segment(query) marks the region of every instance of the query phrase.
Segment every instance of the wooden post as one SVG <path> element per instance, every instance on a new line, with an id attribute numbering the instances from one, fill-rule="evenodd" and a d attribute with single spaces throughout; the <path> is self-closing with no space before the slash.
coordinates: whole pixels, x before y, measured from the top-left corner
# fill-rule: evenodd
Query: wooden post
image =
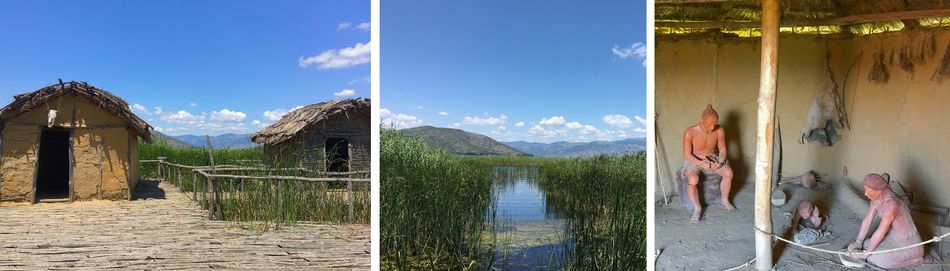
<path id="1" fill-rule="evenodd" d="M 285 222 L 284 221 L 284 205 L 283 188 L 284 180 L 282 179 L 278 179 L 278 183 L 277 194 L 279 207 L 278 209 L 279 213 L 278 218 L 281 223 Z"/>
<path id="2" fill-rule="evenodd" d="M 354 208 L 353 204 L 352 195 L 353 186 L 352 181 L 347 181 L 347 191 L 348 213 L 348 219 L 349 223 L 353 223 L 354 215 Z"/>
<path id="3" fill-rule="evenodd" d="M 160 179 L 164 180 L 163 167 L 164 159 L 166 159 L 166 157 L 158 157 L 158 174 Z"/>
<path id="4" fill-rule="evenodd" d="M 772 221 L 770 196 L 772 183 L 771 176 L 773 142 L 774 114 L 776 97 L 777 79 L 780 14 L 781 10 L 779 0 L 762 0 L 762 29 L 760 67 L 760 86 L 757 104 L 756 151 L 754 168 L 755 176 L 755 195 L 754 214 L 756 254 L 756 269 L 762 271 L 770 270 L 772 266 Z"/>
<path id="5" fill-rule="evenodd" d="M 192 169 L 193 176 L 192 189 L 192 199 L 199 202 L 199 206 L 200 205 L 200 201 L 198 201 L 197 196 L 197 174 L 195 171 L 195 169 Z"/>
<path id="6" fill-rule="evenodd" d="M 207 180 L 208 190 L 205 191 L 210 193 L 213 189 L 212 200 L 208 201 L 209 208 L 208 206 L 209 214 L 209 219 L 213 219 L 215 213 L 219 210 L 216 210 L 217 204 L 217 189 L 214 185 L 214 178 L 208 175 Z M 209 156 L 210 166 L 211 171 L 212 175 L 216 174 L 215 165 L 213 154 L 213 149 L 211 144 L 210 135 L 206 135 L 206 142 Z"/>

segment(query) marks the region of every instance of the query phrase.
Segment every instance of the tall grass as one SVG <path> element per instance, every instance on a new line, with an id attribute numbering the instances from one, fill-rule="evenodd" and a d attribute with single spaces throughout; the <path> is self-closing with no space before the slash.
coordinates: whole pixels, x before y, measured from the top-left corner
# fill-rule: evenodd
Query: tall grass
<path id="1" fill-rule="evenodd" d="M 565 258 L 564 268 L 568 270 L 643 270 L 646 266 L 646 213 L 645 152 L 620 157 L 602 156 L 590 158 L 563 159 L 544 164 L 541 168 L 542 177 L 539 185 L 548 194 L 548 204 L 552 204 L 551 209 L 561 212 L 560 216 L 566 218 L 573 242 L 566 242 L 572 247 L 565 250 L 574 254 Z"/>
<path id="2" fill-rule="evenodd" d="M 461 157 L 428 147 L 421 140 L 407 137 L 389 129 L 384 129 L 380 136 L 380 152 L 381 256 L 383 269 L 471 269 L 490 266 L 494 256 L 491 236 L 483 236 L 482 232 L 492 228 L 492 219 L 487 213 L 493 202 L 490 167 L 468 162 Z"/>
<path id="3" fill-rule="evenodd" d="M 235 178 L 221 178 L 214 181 L 220 197 L 221 219 L 233 221 L 267 221 L 276 223 L 306 221 L 345 223 L 349 222 L 349 209 L 347 197 L 347 187 L 345 182 L 311 182 L 271 179 L 256 180 Z M 280 161 L 275 163 L 273 158 L 267 160 L 262 147 L 243 149 L 214 149 L 214 160 L 216 165 L 242 165 L 259 167 L 263 166 L 262 161 L 269 160 L 265 170 L 252 171 L 218 170 L 217 174 L 252 176 L 286 176 L 327 177 L 325 173 L 318 169 L 280 170 L 275 169 L 288 165 L 297 165 L 298 156 L 286 155 L 276 155 Z M 206 166 L 211 163 L 206 148 L 181 148 L 173 147 L 160 140 L 150 144 L 140 141 L 138 146 L 140 160 L 153 160 L 159 157 L 166 157 L 167 162 L 192 166 Z M 199 174 L 195 174 L 189 169 L 170 166 L 164 167 L 165 180 L 179 185 L 188 196 L 194 195 L 203 208 L 208 208 L 209 196 L 208 180 Z M 354 207 L 353 223 L 369 223 L 370 210 L 370 184 L 366 182 L 354 182 L 351 196 Z M 158 178 L 157 163 L 146 164 L 141 167 L 143 177 Z M 358 178 L 368 178 L 368 175 L 363 175 Z"/>

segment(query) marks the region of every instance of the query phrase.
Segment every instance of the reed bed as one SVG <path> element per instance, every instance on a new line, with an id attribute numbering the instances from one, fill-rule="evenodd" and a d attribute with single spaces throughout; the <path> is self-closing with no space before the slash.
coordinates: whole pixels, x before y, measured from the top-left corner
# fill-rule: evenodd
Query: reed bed
<path id="1" fill-rule="evenodd" d="M 492 232 L 493 217 L 488 212 L 493 203 L 492 183 L 490 167 L 470 162 L 458 156 L 428 147 L 421 140 L 404 136 L 391 129 L 384 129 L 380 136 L 380 152 L 381 256 L 383 269 L 487 269 L 495 259 L 493 235 L 482 235 L 487 231 Z"/>
<path id="2" fill-rule="evenodd" d="M 215 187 L 209 188 L 207 178 L 200 174 L 193 172 L 191 168 L 164 164 L 163 169 L 166 180 L 179 186 L 183 192 L 192 197 L 204 208 L 209 208 L 211 192 L 217 190 L 220 198 L 220 219 L 232 221 L 262 221 L 278 223 L 295 223 L 301 221 L 344 223 L 350 223 L 349 202 L 353 202 L 353 212 L 352 223 L 368 224 L 370 215 L 370 182 L 351 182 L 352 191 L 347 198 L 348 184 L 342 181 L 328 182 L 316 182 L 274 179 L 216 178 L 214 182 Z M 214 149 L 215 164 L 220 166 L 216 171 L 204 170 L 210 174 L 220 174 L 246 176 L 270 176 L 329 177 L 326 173 L 315 169 L 298 168 L 286 169 L 263 165 L 264 152 L 261 147 L 242 149 Z M 166 157 L 165 162 L 189 166 L 206 166 L 210 164 L 207 150 L 202 148 L 178 148 L 170 146 L 161 141 L 149 144 L 139 141 L 139 160 L 153 160 L 159 157 Z M 143 163 L 141 169 L 143 178 L 158 178 L 158 163 Z M 368 173 L 333 177 L 370 178 Z M 293 164 L 294 157 L 281 157 L 281 164 Z M 227 166 L 234 167 L 255 168 L 252 170 L 228 169 Z"/>
<path id="3" fill-rule="evenodd" d="M 539 185 L 547 193 L 549 209 L 560 213 L 559 216 L 566 219 L 572 242 L 565 242 L 569 256 L 562 258 L 565 270 L 642 270 L 646 268 L 646 185 L 645 181 L 646 165 L 646 153 L 641 153 L 619 157 L 603 156 L 587 158 L 564 159 L 544 164 L 541 168 L 542 177 Z"/>

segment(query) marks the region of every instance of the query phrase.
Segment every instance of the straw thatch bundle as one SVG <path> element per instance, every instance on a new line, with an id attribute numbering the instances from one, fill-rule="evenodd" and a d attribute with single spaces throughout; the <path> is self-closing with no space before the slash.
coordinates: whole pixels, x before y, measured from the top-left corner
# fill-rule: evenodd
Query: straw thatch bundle
<path id="1" fill-rule="evenodd" d="M 71 93 L 84 97 L 100 107 L 122 119 L 126 120 L 135 131 L 147 142 L 151 142 L 151 136 L 150 131 L 152 128 L 148 123 L 133 114 L 127 102 L 120 98 L 104 90 L 92 86 L 85 82 L 78 82 L 74 81 L 64 82 L 61 79 L 59 83 L 47 86 L 35 91 L 16 95 L 11 103 L 0 109 L 0 119 L 6 120 L 31 110 L 41 105 L 45 105 L 55 99 Z"/>
<path id="2" fill-rule="evenodd" d="M 347 99 L 330 101 L 309 105 L 286 114 L 281 120 L 252 135 L 251 138 L 253 142 L 268 144 L 277 144 L 293 137 L 299 132 L 310 126 L 318 123 L 328 118 L 337 114 L 346 114 L 361 113 L 369 115 L 371 108 L 370 100 L 365 98 L 361 99 Z"/>

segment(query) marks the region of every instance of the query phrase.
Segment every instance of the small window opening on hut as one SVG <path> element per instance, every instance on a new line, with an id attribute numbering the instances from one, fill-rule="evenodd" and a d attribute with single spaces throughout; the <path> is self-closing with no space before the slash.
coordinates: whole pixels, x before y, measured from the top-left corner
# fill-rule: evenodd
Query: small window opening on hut
<path id="1" fill-rule="evenodd" d="M 56 199 L 69 198 L 69 131 L 65 129 L 49 128 L 44 128 L 40 138 L 38 167 L 36 183 L 36 187 L 37 199 Z"/>
<path id="2" fill-rule="evenodd" d="M 349 167 L 348 163 L 349 159 L 349 143 L 347 139 L 330 137 L 326 139 L 325 145 L 325 149 L 327 165 L 327 172 L 345 172 L 349 171 Z"/>

